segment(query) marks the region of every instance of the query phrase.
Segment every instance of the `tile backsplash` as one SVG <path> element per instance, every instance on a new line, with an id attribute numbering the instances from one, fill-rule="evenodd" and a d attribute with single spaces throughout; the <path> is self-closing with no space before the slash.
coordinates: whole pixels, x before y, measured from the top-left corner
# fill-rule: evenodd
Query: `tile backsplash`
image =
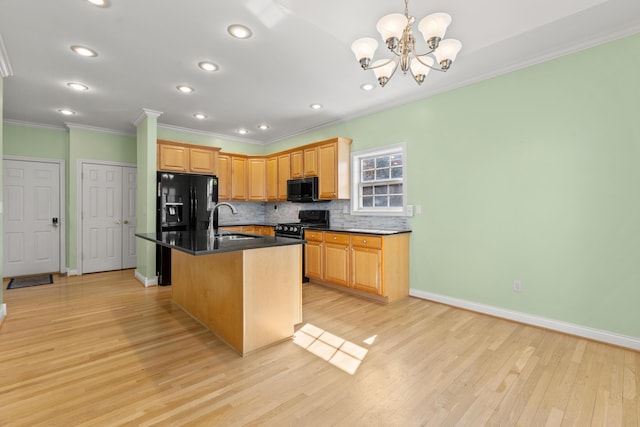
<path id="1" fill-rule="evenodd" d="M 260 223 L 271 224 L 290 222 L 298 222 L 298 210 L 317 209 L 325 209 L 330 210 L 330 225 L 339 228 L 358 228 L 403 230 L 410 229 L 410 217 L 349 215 L 350 200 L 333 200 L 335 201 L 312 203 L 270 202 L 266 203 L 244 202 L 231 202 L 238 209 L 238 214 L 233 215 L 229 209 L 225 207 L 219 208 L 219 221 L 221 225 Z"/>

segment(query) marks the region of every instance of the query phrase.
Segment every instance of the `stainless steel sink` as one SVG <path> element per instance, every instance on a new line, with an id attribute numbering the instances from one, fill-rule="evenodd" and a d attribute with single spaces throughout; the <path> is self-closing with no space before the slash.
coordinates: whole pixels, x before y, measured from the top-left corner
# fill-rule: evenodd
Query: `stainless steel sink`
<path id="1" fill-rule="evenodd" d="M 250 240 L 259 238 L 259 236 L 255 236 L 244 234 L 238 234 L 232 233 L 230 234 L 222 234 L 216 235 L 216 239 L 220 241 L 227 241 L 246 240 Z"/>

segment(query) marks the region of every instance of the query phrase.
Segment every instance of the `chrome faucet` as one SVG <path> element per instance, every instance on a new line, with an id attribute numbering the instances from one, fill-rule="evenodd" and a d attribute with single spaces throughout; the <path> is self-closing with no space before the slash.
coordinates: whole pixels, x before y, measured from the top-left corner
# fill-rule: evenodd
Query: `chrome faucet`
<path id="1" fill-rule="evenodd" d="M 231 210 L 232 214 L 237 214 L 237 210 L 234 206 L 227 202 L 219 202 L 212 207 L 210 211 L 210 218 L 208 230 L 208 234 L 210 238 L 215 237 L 218 233 L 218 226 L 217 221 L 214 221 L 215 211 L 221 206 L 228 206 Z"/>

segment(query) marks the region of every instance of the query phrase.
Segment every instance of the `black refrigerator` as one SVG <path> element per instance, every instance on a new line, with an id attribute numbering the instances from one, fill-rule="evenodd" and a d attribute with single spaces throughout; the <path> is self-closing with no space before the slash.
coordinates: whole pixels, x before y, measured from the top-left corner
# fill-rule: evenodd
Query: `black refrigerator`
<path id="1" fill-rule="evenodd" d="M 156 216 L 158 232 L 174 231 L 207 232 L 211 208 L 218 202 L 218 181 L 217 176 L 163 172 L 157 172 L 157 211 Z M 158 278 L 158 285 L 171 285 L 171 249 L 157 245 L 156 250 L 156 271 Z"/>

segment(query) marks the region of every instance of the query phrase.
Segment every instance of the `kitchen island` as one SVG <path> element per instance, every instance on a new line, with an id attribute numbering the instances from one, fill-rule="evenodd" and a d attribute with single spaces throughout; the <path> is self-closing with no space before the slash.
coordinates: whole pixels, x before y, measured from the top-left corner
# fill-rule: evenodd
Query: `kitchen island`
<path id="1" fill-rule="evenodd" d="M 294 326 L 302 321 L 301 261 L 303 240 L 278 237 L 231 233 L 210 237 L 204 232 L 163 232 L 157 233 L 136 234 L 136 236 L 170 248 L 172 252 L 172 299 L 179 306 L 243 356 L 255 350 L 289 339 L 294 334 Z"/>

